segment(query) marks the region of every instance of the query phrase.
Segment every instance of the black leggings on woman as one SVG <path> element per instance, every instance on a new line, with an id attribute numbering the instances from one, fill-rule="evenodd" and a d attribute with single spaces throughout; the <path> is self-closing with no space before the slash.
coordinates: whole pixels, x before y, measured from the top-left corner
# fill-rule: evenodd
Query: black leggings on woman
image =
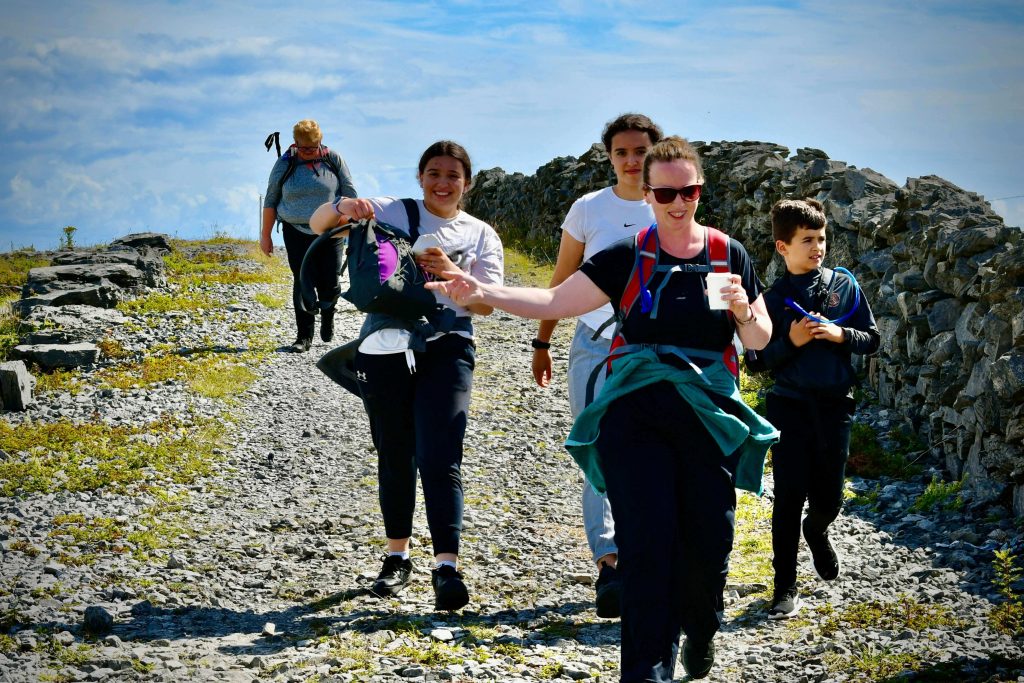
<path id="1" fill-rule="evenodd" d="M 303 260 L 310 246 L 318 236 L 304 233 L 289 224 L 282 221 L 282 233 L 288 259 L 289 267 L 293 275 L 293 284 L 292 291 L 296 322 L 299 338 L 312 339 L 315 324 L 315 315 L 302 311 L 301 300 L 301 288 L 299 276 Z M 315 275 L 314 284 L 320 308 L 324 310 L 333 310 L 340 292 L 338 273 L 341 261 L 340 253 L 342 240 L 335 240 L 335 249 L 326 248 L 320 249 L 314 257 Z"/>
<path id="2" fill-rule="evenodd" d="M 458 553 L 462 527 L 463 497 L 461 466 L 475 360 L 473 341 L 456 334 L 447 334 L 427 344 L 427 352 L 415 354 L 415 372 L 411 372 L 404 353 L 377 355 L 358 353 L 355 359 L 355 369 L 365 407 L 370 420 L 372 439 L 378 453 L 378 490 L 387 539 L 403 539 L 411 536 L 416 494 L 417 471 L 421 480 L 434 554 Z"/>

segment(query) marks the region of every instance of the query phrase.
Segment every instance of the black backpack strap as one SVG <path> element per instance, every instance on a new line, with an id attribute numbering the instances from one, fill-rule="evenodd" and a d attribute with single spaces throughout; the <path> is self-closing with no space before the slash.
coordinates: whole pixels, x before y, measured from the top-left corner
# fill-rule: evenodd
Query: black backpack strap
<path id="1" fill-rule="evenodd" d="M 406 211 L 409 224 L 409 228 L 410 242 L 415 242 L 419 235 L 420 219 L 420 213 L 415 199 L 408 198 L 401 199 Z"/>
<path id="2" fill-rule="evenodd" d="M 279 130 L 268 135 L 264 143 L 267 151 L 270 151 L 271 146 L 276 146 L 277 157 L 281 157 L 281 150 L 279 138 L 280 134 Z"/>

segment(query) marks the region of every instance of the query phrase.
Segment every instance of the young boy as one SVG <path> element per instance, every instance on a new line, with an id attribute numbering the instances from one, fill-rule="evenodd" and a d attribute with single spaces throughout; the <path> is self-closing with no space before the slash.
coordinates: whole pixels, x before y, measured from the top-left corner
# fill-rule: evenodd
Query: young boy
<path id="1" fill-rule="evenodd" d="M 761 351 L 747 356 L 748 366 L 753 371 L 769 370 L 775 381 L 766 399 L 767 419 L 781 431 L 781 439 L 772 449 L 775 496 L 772 519 L 774 597 L 767 616 L 772 620 L 793 617 L 801 608 L 797 587 L 797 556 L 801 527 L 818 577 L 830 582 L 840 575 L 840 561 L 828 537 L 828 528 L 841 510 L 854 402 L 851 391 L 858 382 L 851 363 L 851 354 L 873 355 L 881 340 L 869 305 L 861 291 L 859 304 L 855 306 L 857 288 L 851 278 L 822 266 L 826 251 L 826 219 L 822 204 L 814 199 L 778 201 L 770 212 L 776 249 L 785 258 L 786 272 L 763 294 L 774 327 L 770 343 Z M 808 512 L 801 525 L 801 516 L 806 500 Z"/>

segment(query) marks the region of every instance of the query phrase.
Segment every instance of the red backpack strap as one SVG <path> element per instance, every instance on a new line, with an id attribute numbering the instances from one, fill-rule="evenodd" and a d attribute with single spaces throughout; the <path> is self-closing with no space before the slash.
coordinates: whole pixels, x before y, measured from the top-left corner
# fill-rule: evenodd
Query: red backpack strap
<path id="1" fill-rule="evenodd" d="M 729 248 L 729 236 L 725 233 L 713 227 L 707 227 L 708 241 L 708 260 L 713 272 L 731 272 L 731 256 Z"/>
<path id="2" fill-rule="evenodd" d="M 619 308 L 620 317 L 623 321 L 641 294 L 641 289 L 649 282 L 657 261 L 658 242 L 656 232 L 656 223 L 643 229 L 634 236 L 635 259 L 634 265 L 620 301 Z M 650 243 L 652 236 L 654 241 L 654 251 L 649 251 Z"/>
<path id="3" fill-rule="evenodd" d="M 713 227 L 708 227 L 708 245 L 707 245 L 709 264 L 714 272 L 724 272 L 731 273 L 731 256 L 729 248 L 729 238 L 727 234 Z M 738 354 L 734 345 L 730 343 L 723 351 L 722 359 L 724 363 L 739 383 L 740 371 Z M 733 317 L 730 311 L 729 316 Z"/>

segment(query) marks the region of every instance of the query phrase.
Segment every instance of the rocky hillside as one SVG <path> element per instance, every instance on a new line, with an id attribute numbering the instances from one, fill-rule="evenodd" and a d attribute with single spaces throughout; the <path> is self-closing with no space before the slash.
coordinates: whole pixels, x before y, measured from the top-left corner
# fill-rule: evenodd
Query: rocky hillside
<path id="1" fill-rule="evenodd" d="M 919 435 L 951 480 L 964 480 L 964 497 L 978 507 L 997 500 L 1024 517 L 1024 238 L 1021 229 L 1007 226 L 982 197 L 935 176 L 909 179 L 903 187 L 878 173 L 834 160 L 818 149 L 799 149 L 792 157 L 785 146 L 757 142 L 696 143 L 706 170 L 702 220 L 741 240 L 754 257 L 767 284 L 785 267 L 774 251 L 768 210 L 778 198 L 814 197 L 825 204 L 831 223 L 828 264 L 853 270 L 870 301 L 882 334 L 882 349 L 865 367 L 870 384 L 906 434 Z M 541 244 L 557 245 L 560 222 L 576 196 L 608 185 L 612 172 L 602 145 L 596 144 L 578 159 L 563 156 L 541 167 L 533 177 L 487 169 L 476 176 L 467 209 L 500 229 L 524 235 Z"/>

